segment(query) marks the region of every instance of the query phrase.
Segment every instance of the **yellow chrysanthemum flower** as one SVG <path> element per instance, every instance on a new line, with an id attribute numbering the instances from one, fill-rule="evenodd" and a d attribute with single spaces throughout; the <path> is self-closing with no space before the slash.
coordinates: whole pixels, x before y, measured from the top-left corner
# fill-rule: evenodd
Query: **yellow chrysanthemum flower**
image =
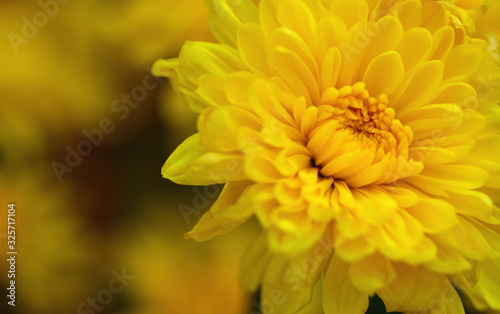
<path id="1" fill-rule="evenodd" d="M 410 0 L 403 1 L 363 0 L 262 0 L 257 6 L 249 1 L 212 0 L 208 2 L 211 29 L 220 43 L 186 42 L 178 59 L 157 61 L 153 69 L 156 74 L 170 76 L 193 110 L 199 113 L 198 133 L 190 137 L 169 157 L 162 170 L 163 176 L 179 184 L 198 185 L 226 183 L 219 199 L 186 237 L 201 241 L 231 231 L 255 215 L 264 229 L 248 250 L 243 263 L 243 283 L 250 289 L 261 287 L 261 301 L 265 312 L 294 313 L 309 302 L 314 285 L 322 282 L 323 306 L 325 313 L 363 313 L 367 308 L 370 296 L 376 294 L 384 301 L 387 311 L 446 313 L 464 313 L 462 303 L 454 287 L 467 291 L 477 280 L 477 267 L 481 261 L 500 257 L 500 211 L 498 207 L 500 182 L 500 93 L 492 79 L 498 78 L 499 68 L 483 62 L 488 46 L 465 27 L 461 27 L 447 2 Z"/>

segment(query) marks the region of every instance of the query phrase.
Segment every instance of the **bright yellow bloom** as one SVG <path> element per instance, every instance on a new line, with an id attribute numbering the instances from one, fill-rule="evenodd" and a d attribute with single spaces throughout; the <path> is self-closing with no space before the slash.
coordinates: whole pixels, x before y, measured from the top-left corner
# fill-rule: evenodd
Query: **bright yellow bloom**
<path id="1" fill-rule="evenodd" d="M 434 1 L 333 0 L 262 0 L 257 7 L 249 1 L 208 0 L 211 29 L 220 43 L 186 42 L 178 59 L 160 60 L 154 66 L 155 73 L 172 77 L 174 85 L 198 114 L 198 133 L 190 137 L 170 156 L 162 170 L 163 176 L 179 184 L 198 185 L 226 183 L 219 199 L 186 237 L 205 240 L 235 229 L 255 214 L 264 230 L 247 251 L 243 264 L 243 283 L 250 289 L 261 287 L 263 304 L 272 304 L 274 313 L 294 313 L 308 303 L 315 283 L 323 283 L 323 308 L 326 313 L 364 313 L 370 295 L 377 294 L 384 302 L 388 311 L 447 313 L 463 313 L 462 303 L 454 287 L 467 291 L 477 280 L 477 266 L 482 261 L 500 257 L 500 211 L 498 207 L 500 182 L 500 91 L 498 87 L 499 68 L 484 62 L 488 45 L 456 21 L 449 3 Z"/>

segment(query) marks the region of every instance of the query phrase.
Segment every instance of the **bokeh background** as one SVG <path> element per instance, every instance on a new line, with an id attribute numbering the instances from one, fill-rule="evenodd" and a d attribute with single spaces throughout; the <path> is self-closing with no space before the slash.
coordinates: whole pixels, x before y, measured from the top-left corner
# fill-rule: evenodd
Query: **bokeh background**
<path id="1" fill-rule="evenodd" d="M 0 0 L 0 286 L 0 313 L 48 313 L 193 314 L 258 313 L 254 295 L 242 290 L 238 283 L 238 267 L 243 251 L 259 229 L 254 220 L 237 231 L 205 243 L 183 240 L 183 234 L 191 229 L 201 215 L 217 197 L 218 185 L 210 189 L 178 186 L 162 178 L 159 171 L 167 157 L 182 140 L 195 132 L 196 117 L 172 91 L 169 82 L 155 79 L 148 72 L 155 59 L 175 57 L 186 40 L 214 41 L 208 30 L 204 0 L 126 0 L 122 1 L 70 0 Z M 5 290 L 8 285 L 7 242 L 7 211 L 9 203 L 16 203 L 16 308 L 8 306 Z M 383 305 L 375 299 L 370 309 L 371 313 L 382 313 Z M 483 22 L 488 25 L 500 19 L 499 15 L 490 14 Z M 88 134 L 93 134 L 96 144 L 84 146 Z M 123 283 L 116 280 L 116 273 L 125 273 L 128 279 Z M 109 292 L 110 282 L 115 288 L 124 287 L 118 292 Z M 498 8 L 500 1 L 493 0 Z"/>
<path id="2" fill-rule="evenodd" d="M 253 296 L 239 288 L 238 265 L 243 251 L 257 229 L 252 223 L 231 236 L 202 244 L 182 239 L 217 196 L 218 187 L 208 189 L 178 186 L 161 177 L 160 170 L 167 157 L 182 140 L 195 132 L 196 117 L 171 90 L 168 81 L 155 80 L 148 72 L 155 59 L 176 56 L 184 40 L 213 40 L 208 29 L 204 0 L 166 0 L 88 1 L 72 0 L 12 1 L 0 0 L 0 257 L 0 313 L 85 313 L 155 314 L 160 313 L 249 313 Z M 7 265 L 7 209 L 10 202 L 16 203 L 16 307 L 7 306 Z M 122 286 L 121 292 L 108 294 L 109 286 L 115 272 L 130 276 L 125 285 L 113 280 L 115 290 Z M 103 123 L 111 123 L 101 141 L 97 131 Z M 85 146 L 87 133 L 94 134 L 97 145 Z M 67 162 L 69 152 L 79 150 L 87 156 L 71 157 Z M 182 203 L 188 215 L 184 218 L 179 207 Z M 92 297 L 97 304 L 92 307 Z"/>

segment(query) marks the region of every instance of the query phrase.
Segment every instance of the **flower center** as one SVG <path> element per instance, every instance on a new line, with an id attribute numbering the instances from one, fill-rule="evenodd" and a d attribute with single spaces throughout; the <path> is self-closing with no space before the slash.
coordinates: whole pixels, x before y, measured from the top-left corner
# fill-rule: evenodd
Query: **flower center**
<path id="1" fill-rule="evenodd" d="M 376 98 L 370 97 L 369 93 L 364 87 L 364 83 L 358 82 L 351 86 L 345 86 L 340 89 L 330 88 L 324 91 L 321 97 L 321 104 L 317 108 L 316 118 L 309 129 L 307 148 L 311 151 L 316 166 L 320 168 L 320 172 L 323 176 L 343 180 L 351 187 L 357 187 L 372 184 L 380 184 L 393 182 L 402 177 L 406 177 L 417 171 L 414 164 L 408 169 L 409 146 L 412 141 L 413 135 L 411 129 L 403 124 L 396 118 L 394 109 L 389 107 L 387 96 L 383 94 Z"/>

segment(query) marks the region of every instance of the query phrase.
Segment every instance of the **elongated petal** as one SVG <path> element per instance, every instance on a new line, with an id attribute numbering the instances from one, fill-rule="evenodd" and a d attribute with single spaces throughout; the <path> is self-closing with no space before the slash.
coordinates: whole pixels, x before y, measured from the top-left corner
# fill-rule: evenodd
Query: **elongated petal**
<path id="1" fill-rule="evenodd" d="M 391 51 L 382 54 L 373 59 L 368 66 L 364 75 L 363 80 L 366 84 L 366 88 L 374 95 L 386 94 L 387 95 L 391 94 L 402 82 L 404 75 L 404 65 L 400 55 L 396 51 Z M 383 76 L 385 72 L 387 76 Z"/>
<path id="2" fill-rule="evenodd" d="M 199 133 L 197 133 L 186 139 L 181 145 L 180 144 L 167 160 L 162 168 L 162 176 L 170 180 L 179 184 L 190 184 L 187 180 L 185 173 L 186 168 L 196 159 L 209 151 L 201 142 L 201 137 Z"/>
<path id="3" fill-rule="evenodd" d="M 382 289 L 393 281 L 396 275 L 391 262 L 386 258 L 378 254 L 374 254 L 374 255 L 366 257 L 362 260 L 351 264 L 349 268 L 349 277 L 356 288 L 365 293 L 372 295 L 378 290 Z"/>
<path id="4" fill-rule="evenodd" d="M 237 30 L 240 25 L 245 22 L 257 22 L 257 7 L 249 0 L 240 0 L 236 1 L 222 0 L 206 0 L 209 16 L 209 24 L 212 31 L 215 36 L 220 42 L 236 47 L 237 43 Z"/>
<path id="5" fill-rule="evenodd" d="M 353 286 L 348 276 L 348 264 L 344 263 L 338 258 L 334 256 L 332 258 L 325 276 L 323 291 L 324 308 L 325 314 L 360 314 L 365 313 L 368 307 L 368 294 L 361 292 Z"/>

